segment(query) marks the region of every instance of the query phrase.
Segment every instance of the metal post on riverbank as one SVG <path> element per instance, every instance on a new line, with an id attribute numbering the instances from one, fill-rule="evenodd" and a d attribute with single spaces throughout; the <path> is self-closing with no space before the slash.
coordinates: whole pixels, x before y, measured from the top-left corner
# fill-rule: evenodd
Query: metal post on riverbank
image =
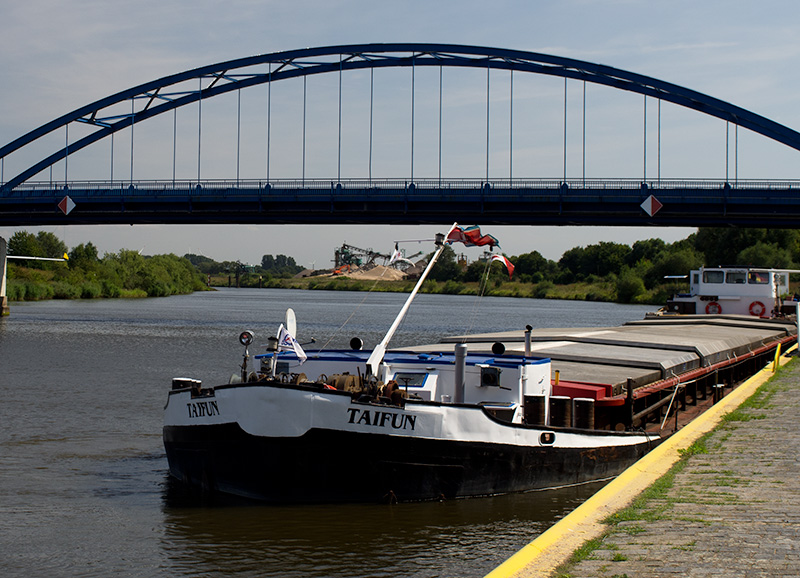
<path id="1" fill-rule="evenodd" d="M 5 316 L 10 314 L 10 310 L 8 306 L 6 291 L 6 274 L 7 252 L 7 243 L 4 238 L 0 237 L 0 317 Z"/>

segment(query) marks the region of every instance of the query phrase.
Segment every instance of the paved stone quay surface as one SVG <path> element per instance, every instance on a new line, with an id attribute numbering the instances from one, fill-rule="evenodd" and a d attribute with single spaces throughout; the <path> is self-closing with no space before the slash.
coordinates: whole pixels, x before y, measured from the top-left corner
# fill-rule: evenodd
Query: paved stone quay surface
<path id="1" fill-rule="evenodd" d="M 579 578 L 631 578 L 675 576 L 698 577 L 725 577 L 800 576 L 800 362 L 796 358 L 698 444 L 706 453 L 693 453 L 626 510 L 617 516 L 608 533 L 586 559 L 561 568 L 553 576 Z"/>

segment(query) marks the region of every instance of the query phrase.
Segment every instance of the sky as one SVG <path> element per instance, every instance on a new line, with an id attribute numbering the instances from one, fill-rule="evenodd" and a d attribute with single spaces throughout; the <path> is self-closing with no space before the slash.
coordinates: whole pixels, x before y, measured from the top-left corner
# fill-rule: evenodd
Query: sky
<path id="1" fill-rule="evenodd" d="M 0 21 L 0 145 L 56 117 L 115 92 L 174 73 L 230 59 L 306 47 L 377 42 L 421 42 L 467 44 L 540 52 L 595 62 L 654 77 L 714 96 L 800 130 L 800 78 L 795 72 L 800 61 L 800 40 L 795 31 L 800 5 L 792 1 L 678 0 L 658 3 L 629 0 L 424 1 L 248 0 L 211 1 L 28 0 L 5 3 Z M 744 130 L 727 132 L 724 122 L 671 105 L 663 104 L 660 133 L 655 100 L 644 106 L 642 96 L 589 85 L 586 103 L 586 177 L 653 178 L 659 166 L 663 178 L 800 178 L 798 153 Z M 52 231 L 70 246 L 92 241 L 102 253 L 134 248 L 146 254 L 197 253 L 216 259 L 259 263 L 263 254 L 287 254 L 304 267 L 330 268 L 334 248 L 344 243 L 389 253 L 394 240 L 427 238 L 450 223 L 438 227 L 217 225 L 67 226 L 25 229 Z M 532 75 L 514 75 L 513 123 L 509 122 L 508 73 L 491 76 L 490 176 L 502 178 L 510 174 L 507 143 L 513 125 L 515 177 L 559 177 L 563 170 L 563 81 Z M 236 137 L 237 97 L 229 95 L 204 104 L 202 125 L 203 178 L 233 178 L 237 166 L 245 178 L 260 178 L 264 170 L 265 87 L 256 87 L 241 94 L 242 132 Z M 443 176 L 480 177 L 486 166 L 486 76 L 448 70 L 444 73 Z M 694 232 L 690 228 L 571 227 L 483 227 L 498 238 L 506 255 L 537 251 L 555 261 L 569 248 L 605 241 L 628 243 L 657 236 L 671 243 Z M 408 120 L 410 108 L 408 72 L 375 75 L 375 172 L 381 176 L 406 178 L 410 163 Z M 337 78 L 310 78 L 306 176 L 328 178 L 336 175 L 336 100 Z M 272 176 L 300 177 L 301 83 L 287 80 L 286 86 L 274 86 L 270 168 Z M 342 177 L 365 177 L 368 77 L 363 71 L 344 80 Z M 437 76 L 421 70 L 415 85 L 415 175 L 436 177 Z M 136 178 L 170 178 L 172 173 L 172 121 L 137 128 L 134 166 Z M 118 133 L 112 162 L 108 144 L 99 143 L 69 161 L 70 178 L 123 178 L 131 173 L 129 137 Z M 197 111 L 180 109 L 175 122 L 180 147 L 175 162 L 178 179 L 197 175 Z M 574 82 L 568 89 L 568 177 L 582 176 L 582 87 Z M 0 227 L 0 236 L 8 238 L 20 228 Z M 9 159 L 3 174 L 7 180 L 15 167 Z M 54 178 L 63 178 L 64 166 L 54 166 Z M 62 133 L 54 143 L 63 146 Z"/>

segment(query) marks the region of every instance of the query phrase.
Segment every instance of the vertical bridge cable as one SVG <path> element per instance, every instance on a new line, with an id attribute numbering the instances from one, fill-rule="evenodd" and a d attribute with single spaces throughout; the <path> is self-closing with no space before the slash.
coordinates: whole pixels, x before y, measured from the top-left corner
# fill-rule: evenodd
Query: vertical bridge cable
<path id="1" fill-rule="evenodd" d="M 442 90 L 443 70 L 443 66 L 439 65 L 439 98 L 438 141 L 438 175 L 439 185 L 441 188 L 442 170 L 442 96 L 443 98 Z"/>
<path id="2" fill-rule="evenodd" d="M 114 189 L 113 188 L 114 168 L 114 133 L 112 132 L 110 136 L 110 188 Z M 174 181 L 174 176 L 172 180 Z M 173 186 L 174 189 L 174 182 Z"/>
<path id="3" fill-rule="evenodd" d="M 198 77 L 199 83 L 198 108 L 198 152 L 197 175 L 198 187 L 200 183 L 201 171 L 201 141 L 202 107 L 202 76 Z"/>
<path id="4" fill-rule="evenodd" d="M 735 124 L 735 178 L 735 185 L 739 186 L 738 185 L 738 124 Z"/>
<path id="5" fill-rule="evenodd" d="M 647 166 L 647 96 L 643 94 L 643 182 L 646 182 L 647 178 L 646 176 Z"/>
<path id="6" fill-rule="evenodd" d="M 490 132 L 490 66 L 491 60 L 487 57 L 487 69 L 486 92 L 487 96 L 486 101 L 486 181 L 488 184 L 489 178 L 489 166 Z"/>
<path id="7" fill-rule="evenodd" d="M 661 171 L 661 100 L 659 97 L 658 102 L 658 113 L 657 132 L 658 136 L 657 153 L 658 160 L 657 161 L 657 173 L 658 185 L 660 189 Z"/>
<path id="8" fill-rule="evenodd" d="M 583 101 L 582 124 L 582 188 L 586 189 L 586 82 L 584 79 L 583 84 Z"/>
<path id="9" fill-rule="evenodd" d="M 173 160 L 172 181 L 173 189 L 175 189 L 176 173 L 176 157 L 177 123 L 177 107 L 173 111 Z M 113 156 L 113 132 L 112 134 L 112 158 Z M 112 161 L 112 172 L 113 170 L 113 159 Z"/>
<path id="10" fill-rule="evenodd" d="M 342 131 L 342 56 L 340 53 L 339 58 L 339 84 L 338 91 L 339 89 L 338 98 L 338 153 L 337 176 L 337 183 L 341 183 L 341 153 Z"/>
<path id="11" fill-rule="evenodd" d="M 270 147 L 271 125 L 271 93 L 272 63 L 269 63 L 268 71 L 267 111 L 268 112 L 267 119 L 267 143 L 266 174 L 266 178 L 268 184 L 270 181 Z"/>
<path id="12" fill-rule="evenodd" d="M 414 178 L 414 133 L 415 111 L 415 69 L 416 55 L 412 53 L 412 76 L 411 99 L 411 148 L 410 171 L 410 179 L 413 184 Z"/>
<path id="13" fill-rule="evenodd" d="M 237 144 L 236 167 L 236 179 L 237 187 L 239 187 L 240 175 L 240 156 L 241 134 L 241 89 L 238 89 L 237 92 L 238 99 L 237 104 Z"/>
<path id="14" fill-rule="evenodd" d="M 302 184 L 304 188 L 305 182 L 305 166 L 306 144 L 306 116 L 307 94 L 307 83 L 306 81 L 307 77 L 303 75 L 303 123 L 302 146 Z"/>
<path id="15" fill-rule="evenodd" d="M 131 99 L 131 130 L 130 163 L 130 182 L 133 186 L 134 174 L 134 136 L 135 114 L 135 106 L 134 108 L 135 101 L 133 96 Z M 199 171 L 199 160 L 198 162 L 198 173 Z M 199 182 L 199 175 L 198 180 Z"/>
<path id="16" fill-rule="evenodd" d="M 726 121 L 726 132 L 725 155 L 725 183 L 728 183 L 729 179 L 729 121 Z"/>
<path id="17" fill-rule="evenodd" d="M 68 167 L 69 145 L 69 139 L 68 130 L 69 126 L 68 122 L 65 126 L 65 159 L 64 157 L 65 163 L 65 177 L 64 182 L 66 187 L 68 180 Z"/>
<path id="18" fill-rule="evenodd" d="M 567 78 L 565 75 L 564 82 L 564 97 L 563 130 L 564 128 L 563 137 L 563 182 L 566 183 L 567 167 Z"/>
<path id="19" fill-rule="evenodd" d="M 373 118 L 374 96 L 374 68 L 370 68 L 370 104 L 369 127 L 369 159 L 368 174 L 370 186 L 372 182 L 372 164 L 373 142 Z"/>
<path id="20" fill-rule="evenodd" d="M 513 179 L 513 97 L 514 93 L 513 88 L 513 68 L 510 71 L 510 97 L 509 120 L 509 190 L 511 187 L 511 182 Z"/>

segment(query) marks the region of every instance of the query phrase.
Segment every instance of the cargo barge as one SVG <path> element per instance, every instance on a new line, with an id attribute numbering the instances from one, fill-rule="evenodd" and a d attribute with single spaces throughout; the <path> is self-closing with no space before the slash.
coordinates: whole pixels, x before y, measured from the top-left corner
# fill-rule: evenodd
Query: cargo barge
<path id="1" fill-rule="evenodd" d="M 639 459 L 695 413 L 765 365 L 779 349 L 796 341 L 797 329 L 793 319 L 729 315 L 655 315 L 619 327 L 535 330 L 530 326 L 507 332 L 447 337 L 438 343 L 393 350 L 387 345 L 445 243 L 442 234 L 432 260 L 381 343 L 367 352 L 356 337 L 351 342 L 352 349 L 306 353 L 295 338 L 296 324 L 292 310 L 265 352 L 250 357 L 253 332 L 243 331 L 239 339 L 245 349 L 240 370 L 228 383 L 207 387 L 194 378 L 174 378 L 164 414 L 163 438 L 172 476 L 206 493 L 222 492 L 274 503 L 364 502 L 438 500 L 530 491 L 611 479 Z M 457 231 L 461 238 L 489 243 L 497 241 L 472 229 Z"/>
<path id="2" fill-rule="evenodd" d="M 194 379 L 175 379 L 165 412 L 164 439 L 172 476 L 206 492 L 223 492 L 276 503 L 434 500 L 508 493 L 555 487 L 611 478 L 642 456 L 679 425 L 678 418 L 689 417 L 761 368 L 796 339 L 796 327 L 787 320 L 764 320 L 737 316 L 653 317 L 612 328 L 526 330 L 445 338 L 441 343 L 419 346 L 410 350 L 386 352 L 378 376 L 365 374 L 370 351 L 328 351 L 309 354 L 305 364 L 292 352 L 255 356 L 242 379 L 207 389 Z"/>

